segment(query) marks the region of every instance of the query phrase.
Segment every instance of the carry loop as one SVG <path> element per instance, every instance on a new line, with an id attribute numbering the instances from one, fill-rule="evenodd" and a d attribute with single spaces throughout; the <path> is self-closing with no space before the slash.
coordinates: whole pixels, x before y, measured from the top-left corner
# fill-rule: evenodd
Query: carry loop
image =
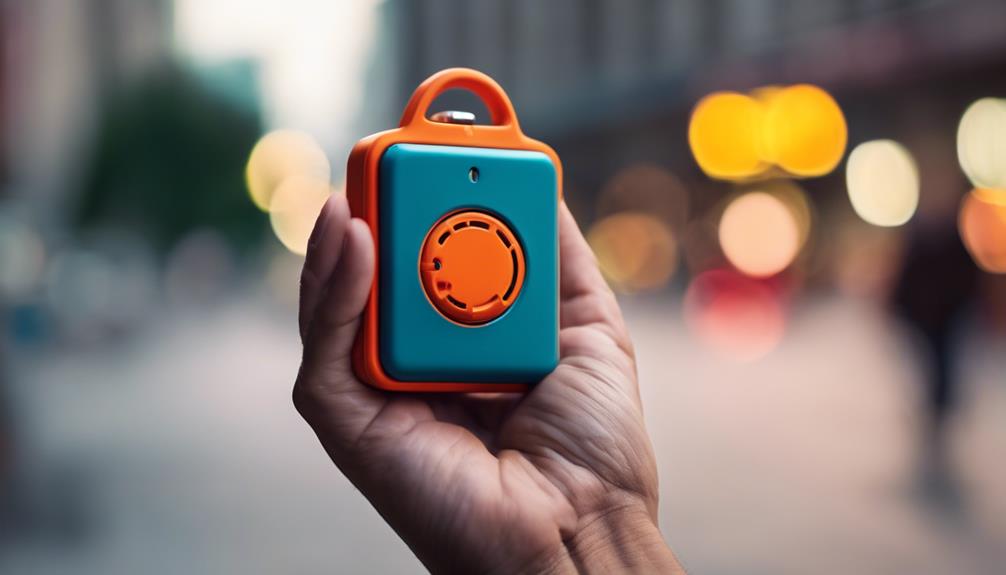
<path id="1" fill-rule="evenodd" d="M 432 128 L 443 129 L 486 130 L 518 137 L 522 135 L 511 101 L 499 84 L 486 74 L 467 68 L 451 68 L 437 72 L 424 81 L 413 93 L 405 109 L 399 127 L 408 130 L 416 129 L 424 131 Z M 431 121 L 427 116 L 429 107 L 436 97 L 450 89 L 467 89 L 476 95 L 483 101 L 490 113 L 492 125 L 474 125 L 460 126 Z"/>

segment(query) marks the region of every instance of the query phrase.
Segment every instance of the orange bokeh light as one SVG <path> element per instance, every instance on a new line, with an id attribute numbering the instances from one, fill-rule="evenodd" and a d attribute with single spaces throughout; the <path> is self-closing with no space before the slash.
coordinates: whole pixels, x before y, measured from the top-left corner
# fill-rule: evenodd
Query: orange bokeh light
<path id="1" fill-rule="evenodd" d="M 958 222 L 960 234 L 965 246 L 975 262 L 982 269 L 991 273 L 1006 273 L 1006 191 L 976 189 L 964 197 L 960 210 Z"/>
<path id="2" fill-rule="evenodd" d="M 705 97 L 696 105 L 690 120 L 688 136 L 692 152 L 701 169 L 711 177 L 725 179 L 743 179 L 762 173 L 769 167 L 760 157 L 763 117 L 763 107 L 757 100 L 746 95 L 733 92 L 717 92 Z"/>

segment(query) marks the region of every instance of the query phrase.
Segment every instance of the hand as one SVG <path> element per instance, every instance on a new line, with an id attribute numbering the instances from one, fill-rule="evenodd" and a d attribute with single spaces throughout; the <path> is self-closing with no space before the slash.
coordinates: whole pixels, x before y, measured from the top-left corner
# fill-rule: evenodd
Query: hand
<path id="1" fill-rule="evenodd" d="M 592 253 L 564 203 L 560 208 L 560 364 L 527 394 L 389 394 L 362 384 L 351 368 L 351 350 L 374 273 L 374 245 L 367 224 L 351 217 L 344 196 L 334 196 L 323 208 L 311 239 L 301 281 L 300 331 L 304 344 L 303 360 L 293 392 L 294 404 L 316 433 L 330 457 L 431 571 L 471 572 L 670 571 L 681 570 L 657 529 L 658 482 L 654 457 L 643 421 L 632 346 L 615 298 L 600 275 Z"/>

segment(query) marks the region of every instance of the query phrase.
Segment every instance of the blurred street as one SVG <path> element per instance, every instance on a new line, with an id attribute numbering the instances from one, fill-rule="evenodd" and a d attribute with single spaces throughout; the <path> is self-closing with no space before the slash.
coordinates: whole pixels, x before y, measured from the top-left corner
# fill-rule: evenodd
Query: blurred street
<path id="1" fill-rule="evenodd" d="M 916 444 L 917 363 L 909 356 L 908 335 L 866 302 L 826 297 L 805 300 L 794 310 L 789 332 L 775 351 L 753 364 L 724 360 L 688 336 L 673 298 L 640 297 L 623 300 L 638 352 L 646 414 L 661 470 L 661 527 L 686 567 L 696 573 L 996 573 L 1006 561 L 1006 434 L 1006 358 L 1002 341 L 967 339 L 961 425 L 952 428 L 948 473 L 925 472 Z M 220 572 L 241 573 L 420 572 L 421 566 L 357 491 L 335 469 L 291 406 L 289 392 L 300 358 L 293 311 L 246 295 L 223 307 L 164 311 L 140 336 L 96 349 L 22 356 L 15 364 L 12 390 L 20 436 L 16 490 L 23 514 L 34 519 L 0 552 L 0 573 L 139 573 Z"/>
<path id="2" fill-rule="evenodd" d="M 634 338 L 646 415 L 660 471 L 661 533 L 691 572 L 702 574 L 1001 574 L 1006 566 L 1006 38 L 1003 0 L 556 0 L 0 0 L 0 573 L 419 573 L 424 567 L 328 458 L 289 397 L 301 354 L 296 324 L 298 279 L 317 216 L 332 194 L 355 195 L 363 178 L 347 175 L 347 156 L 361 137 L 397 127 L 405 109 L 424 115 L 438 132 L 445 117 L 474 122 L 464 133 L 488 137 L 506 126 L 550 146 L 561 160 L 561 186 L 523 185 L 536 199 L 560 192 L 624 309 Z M 458 66 L 484 73 L 505 93 L 492 98 L 472 87 L 447 90 L 420 107 L 406 105 L 417 86 L 439 71 Z M 535 232 L 493 207 L 510 185 L 483 196 L 458 195 L 437 214 L 415 215 L 416 236 L 457 209 L 477 209 L 513 226 L 518 248 Z M 427 202 L 436 178 L 410 178 L 406 197 Z M 450 351 L 428 328 L 446 325 L 433 316 L 407 329 Z M 500 344 L 492 367 L 517 368 L 521 355 Z M 513 333 L 552 336 L 512 314 Z M 475 160 L 458 172 L 464 187 L 479 181 Z M 456 381 L 455 352 L 436 371 Z M 527 272 L 525 289 L 537 289 L 549 275 Z M 496 113 L 508 98 L 519 123 Z M 379 176 L 374 197 L 385 203 L 385 177 Z M 390 244 L 377 237 L 382 264 Z M 465 145 L 451 152 L 482 156 Z"/>

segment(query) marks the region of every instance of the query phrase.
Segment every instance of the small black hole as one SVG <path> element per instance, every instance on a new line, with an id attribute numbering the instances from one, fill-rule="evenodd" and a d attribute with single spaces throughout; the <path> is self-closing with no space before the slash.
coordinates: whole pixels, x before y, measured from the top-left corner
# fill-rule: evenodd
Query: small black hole
<path id="1" fill-rule="evenodd" d="M 437 258 L 433 260 L 434 269 L 439 271 L 442 267 L 442 265 L 441 260 Z"/>
<path id="2" fill-rule="evenodd" d="M 471 167 L 468 173 L 469 180 L 473 183 L 478 183 L 480 173 L 477 167 Z"/>

